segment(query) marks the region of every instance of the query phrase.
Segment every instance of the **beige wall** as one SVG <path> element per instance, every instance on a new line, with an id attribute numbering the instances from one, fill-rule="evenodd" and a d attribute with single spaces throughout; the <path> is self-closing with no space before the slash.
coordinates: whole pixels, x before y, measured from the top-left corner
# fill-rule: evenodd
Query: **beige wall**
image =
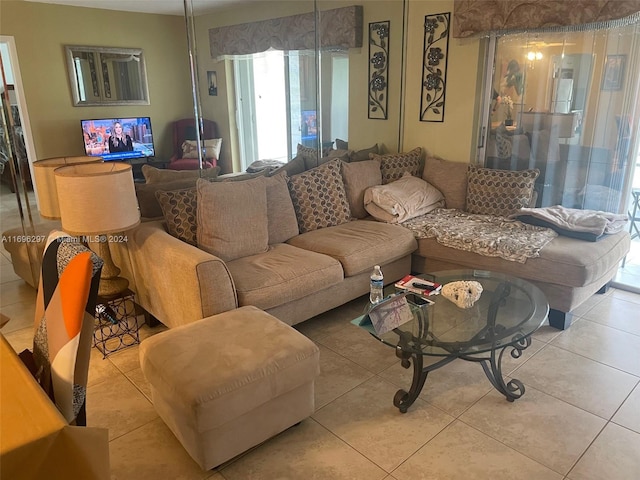
<path id="1" fill-rule="evenodd" d="M 450 32 L 447 73 L 444 122 L 420 122 L 420 107 L 425 15 L 453 12 L 453 1 L 417 0 L 409 0 L 408 15 L 408 37 L 406 71 L 406 85 L 403 150 L 408 151 L 419 146 L 431 153 L 453 161 L 468 162 L 474 159 L 476 151 L 474 138 L 476 129 L 475 99 L 479 88 L 477 79 L 478 71 L 479 40 L 459 40 L 452 37 Z"/>
<path id="2" fill-rule="evenodd" d="M 0 34 L 15 37 L 15 41 L 37 158 L 79 155 L 84 153 L 79 120 L 89 118 L 151 116 L 157 157 L 168 157 L 172 154 L 171 124 L 174 120 L 192 115 L 193 110 L 189 77 L 184 20 L 178 16 L 140 14 L 97 9 L 51 5 L 30 2 L 2 0 L 0 16 Z M 150 105 L 135 106 L 73 107 L 64 52 L 65 44 L 117 47 L 141 47 L 145 54 L 149 87 Z"/>
<path id="3" fill-rule="evenodd" d="M 149 115 L 152 119 L 158 156 L 171 155 L 171 121 L 192 115 L 193 110 L 190 86 L 184 18 L 177 16 L 151 15 L 3 0 L 0 18 L 0 33 L 15 36 L 37 157 L 82 154 L 79 120 L 83 118 Z M 407 151 L 418 146 L 443 157 L 465 162 L 473 158 L 475 125 L 474 110 L 477 87 L 479 41 L 450 39 L 445 112 L 445 121 L 441 123 L 419 121 L 424 15 L 453 11 L 453 1 L 408 0 L 408 43 L 406 63 L 403 150 Z M 402 7 L 402 0 L 366 0 L 360 3 L 364 6 L 363 47 L 350 51 L 350 93 L 349 140 L 351 148 L 366 148 L 376 143 L 382 144 L 387 151 L 397 151 L 400 125 Z M 141 47 L 145 52 L 151 102 L 150 106 L 112 107 L 73 107 L 63 48 L 64 44 L 81 44 L 101 46 Z M 224 142 L 221 156 L 224 171 L 232 171 L 235 113 L 228 106 L 234 104 L 232 78 L 224 62 L 210 58 L 208 28 L 300 13 L 312 10 L 312 2 L 306 1 L 259 1 L 252 8 L 230 9 L 196 18 L 198 75 L 203 116 L 217 122 Z M 391 43 L 389 86 L 389 115 L 387 120 L 367 119 L 368 51 L 368 22 L 391 20 Z M 217 71 L 218 96 L 208 96 L 207 70 Z M 353 1 L 319 1 L 319 9 L 325 9 L 351 5 Z"/>

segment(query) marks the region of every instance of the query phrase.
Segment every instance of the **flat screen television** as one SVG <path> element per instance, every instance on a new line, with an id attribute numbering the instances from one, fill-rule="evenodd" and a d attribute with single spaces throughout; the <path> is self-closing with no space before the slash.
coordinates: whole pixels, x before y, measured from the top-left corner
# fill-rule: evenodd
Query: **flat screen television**
<path id="1" fill-rule="evenodd" d="M 104 161 L 123 160 L 156 156 L 155 154 L 150 117 L 134 117 L 132 118 L 110 118 L 81 120 L 81 125 L 84 145 L 86 155 L 103 157 Z M 121 126 L 123 132 L 118 136 L 118 131 Z"/>

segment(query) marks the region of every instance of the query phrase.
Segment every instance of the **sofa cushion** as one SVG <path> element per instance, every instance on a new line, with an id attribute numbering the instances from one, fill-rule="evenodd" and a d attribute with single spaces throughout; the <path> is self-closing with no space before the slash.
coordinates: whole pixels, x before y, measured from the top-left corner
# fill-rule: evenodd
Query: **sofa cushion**
<path id="1" fill-rule="evenodd" d="M 469 165 L 466 205 L 466 209 L 469 213 L 507 216 L 530 204 L 532 197 L 535 181 L 539 174 L 539 169 L 517 171 L 492 169 Z"/>
<path id="2" fill-rule="evenodd" d="M 448 161 L 438 157 L 427 155 L 423 171 L 422 178 L 427 182 L 439 190 L 444 195 L 446 208 L 452 208 L 464 210 L 466 206 L 468 163 Z"/>
<path id="3" fill-rule="evenodd" d="M 268 245 L 268 233 L 266 195 L 266 186 L 262 178 L 240 182 L 211 182 L 201 179 L 197 180 L 197 243 L 198 247 L 217 256 L 226 262 L 241 257 L 267 251 Z"/>
<path id="4" fill-rule="evenodd" d="M 266 187 L 268 230 L 268 244 L 284 243 L 292 237 L 299 234 L 297 218 L 289 192 L 286 171 L 280 174 L 269 177 L 262 177 Z"/>
<path id="5" fill-rule="evenodd" d="M 288 176 L 292 176 L 304 172 L 306 168 L 305 166 L 304 157 L 299 154 L 288 162 L 282 166 L 267 173 L 268 176 L 272 176 L 277 175 L 283 172 L 286 172 Z"/>
<path id="6" fill-rule="evenodd" d="M 156 196 L 162 210 L 167 230 L 171 235 L 192 245 L 197 245 L 197 196 L 195 187 L 190 188 L 170 191 L 157 191 Z"/>
<path id="7" fill-rule="evenodd" d="M 348 141 L 336 138 L 335 142 L 336 148 L 336 149 L 343 150 L 347 150 L 349 149 L 348 145 Z M 367 157 L 368 159 L 368 154 Z"/>
<path id="8" fill-rule="evenodd" d="M 371 154 L 369 158 L 380 161 L 382 176 L 382 184 L 390 183 L 402 177 L 405 172 L 409 172 L 414 176 L 420 177 L 422 172 L 422 158 L 421 160 L 422 149 L 418 147 L 409 152 L 383 155 Z"/>
<path id="9" fill-rule="evenodd" d="M 403 257 L 411 253 L 416 249 L 417 245 L 413 235 L 409 230 L 401 226 L 366 220 L 355 220 L 344 224 L 324 229 L 317 230 L 299 235 L 289 240 L 289 244 L 303 249 L 328 255 L 340 261 L 346 277 L 369 271 L 377 264 L 383 265 Z"/>
<path id="10" fill-rule="evenodd" d="M 364 218 L 368 215 L 364 205 L 364 196 L 365 190 L 369 187 L 382 184 L 382 177 L 380 169 L 380 163 L 377 159 L 352 163 L 342 163 L 342 175 L 352 217 L 357 218 Z"/>
<path id="11" fill-rule="evenodd" d="M 306 170 L 317 167 L 318 165 L 318 152 L 316 148 L 308 147 L 298 143 L 296 152 L 298 156 L 303 157 L 305 165 Z"/>
<path id="12" fill-rule="evenodd" d="M 350 162 L 350 151 L 346 150 L 337 150 L 333 149 L 328 151 L 327 155 L 323 155 L 323 157 L 318 161 L 318 165 L 323 164 L 333 159 L 339 159 L 344 162 Z"/>
<path id="13" fill-rule="evenodd" d="M 261 171 L 252 173 L 242 172 L 231 173 L 227 174 L 221 175 L 215 178 L 214 181 L 219 182 L 239 182 L 253 179 L 266 176 L 268 170 L 263 170 Z"/>
<path id="14" fill-rule="evenodd" d="M 139 183 L 135 183 L 136 198 L 137 196 L 141 216 L 147 218 L 155 218 L 164 216 L 162 210 L 156 196 L 156 191 L 169 191 L 188 188 L 195 186 L 197 178 L 187 178 L 185 179 L 177 180 L 170 182 L 145 184 Z"/>
<path id="15" fill-rule="evenodd" d="M 343 271 L 339 262 L 333 258 L 311 251 L 295 247 L 288 244 L 278 244 L 270 246 L 267 252 L 244 257 L 228 262 L 227 265 L 235 284 L 239 306 L 248 305 L 254 305 L 264 310 L 299 299 L 318 291 L 340 283 L 343 279 Z"/>
<path id="16" fill-rule="evenodd" d="M 575 287 L 589 285 L 601 278 L 612 266 L 624 256 L 628 248 L 628 237 L 624 231 L 613 235 L 606 235 L 598 242 L 587 242 L 559 235 L 541 249 L 537 258 L 530 258 L 524 263 L 514 262 L 496 257 L 490 257 L 471 252 L 449 248 L 437 242 L 436 238 L 423 238 L 418 240 L 418 250 L 416 254 L 426 258 L 426 262 L 445 262 L 459 267 L 495 271 L 538 282 Z"/>
<path id="17" fill-rule="evenodd" d="M 180 180 L 192 179 L 195 187 L 195 180 L 201 177 L 199 170 L 180 170 L 160 169 L 147 164 L 141 166 L 141 171 L 147 184 L 153 184 L 170 182 Z M 220 167 L 215 167 L 204 169 L 202 172 L 202 178 L 215 179 L 220 171 Z"/>
<path id="18" fill-rule="evenodd" d="M 343 183 L 340 166 L 340 161 L 336 159 L 328 162 L 323 165 L 289 178 L 289 189 L 298 221 L 299 231 L 302 233 L 326 227 L 338 225 L 349 221 L 351 217 L 350 209 Z"/>
<path id="19" fill-rule="evenodd" d="M 378 220 L 390 223 L 401 223 L 412 218 L 428 213 L 434 209 L 444 207 L 444 198 L 441 192 L 424 180 L 415 177 L 406 172 L 402 178 L 386 185 L 373 186 L 367 189 L 364 196 L 365 210 Z"/>
<path id="20" fill-rule="evenodd" d="M 222 141 L 221 137 L 216 139 L 204 139 L 205 158 L 210 159 L 218 159 L 220 154 Z M 182 145 L 182 158 L 198 158 L 198 145 L 196 140 L 185 140 Z"/>
<path id="21" fill-rule="evenodd" d="M 371 147 L 351 152 L 350 157 L 350 162 L 356 162 L 368 160 L 370 159 L 370 154 L 374 154 L 376 155 L 380 154 L 380 149 L 377 143 Z"/>

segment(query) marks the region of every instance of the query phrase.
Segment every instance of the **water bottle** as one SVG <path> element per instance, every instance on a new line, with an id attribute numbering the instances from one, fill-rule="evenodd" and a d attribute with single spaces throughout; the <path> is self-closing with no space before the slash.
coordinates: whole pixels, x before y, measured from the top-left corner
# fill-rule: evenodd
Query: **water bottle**
<path id="1" fill-rule="evenodd" d="M 370 304 L 376 304 L 383 299 L 383 295 L 384 280 L 382 271 L 379 265 L 376 265 L 370 277 Z"/>

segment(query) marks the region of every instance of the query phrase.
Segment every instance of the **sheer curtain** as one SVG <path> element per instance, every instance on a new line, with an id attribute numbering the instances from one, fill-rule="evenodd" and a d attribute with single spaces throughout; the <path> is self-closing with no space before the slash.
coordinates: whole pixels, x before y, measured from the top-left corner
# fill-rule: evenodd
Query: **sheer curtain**
<path id="1" fill-rule="evenodd" d="M 483 119 L 485 148 L 480 158 L 488 167 L 514 169 L 537 168 L 541 171 L 536 186 L 538 195 L 537 206 L 563 205 L 567 207 L 601 210 L 618 213 L 626 211 L 628 196 L 637 154 L 640 80 L 640 16 L 636 15 L 610 25 L 596 24 L 492 35 L 495 49 L 491 51 L 484 104 L 490 106 Z"/>

